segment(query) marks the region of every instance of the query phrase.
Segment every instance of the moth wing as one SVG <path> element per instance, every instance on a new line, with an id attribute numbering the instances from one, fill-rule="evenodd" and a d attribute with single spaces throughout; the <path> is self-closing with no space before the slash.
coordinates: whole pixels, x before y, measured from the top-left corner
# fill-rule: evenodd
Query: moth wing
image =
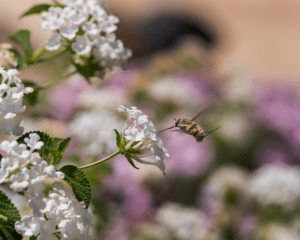
<path id="1" fill-rule="evenodd" d="M 206 108 L 205 108 L 201 111 L 192 119 L 190 120 L 195 122 L 199 124 L 203 121 L 206 122 L 211 122 L 213 118 L 214 119 L 215 119 L 215 115 L 217 114 L 219 109 L 218 106 L 214 105 L 211 106 Z M 201 115 L 201 120 L 200 118 Z"/>
<path id="2" fill-rule="evenodd" d="M 199 116 L 207 111 L 207 108 L 202 110 L 192 119 L 190 120 L 193 121 L 199 117 Z"/>

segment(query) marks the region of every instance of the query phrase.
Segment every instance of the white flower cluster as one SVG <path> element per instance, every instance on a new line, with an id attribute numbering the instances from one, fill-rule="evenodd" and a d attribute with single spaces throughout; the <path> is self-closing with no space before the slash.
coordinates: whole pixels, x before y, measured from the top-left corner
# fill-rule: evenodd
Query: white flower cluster
<path id="1" fill-rule="evenodd" d="M 166 76 L 166 77 L 158 79 L 152 84 L 150 89 L 150 93 L 152 97 L 159 101 L 169 101 L 177 105 L 182 106 L 188 103 L 190 105 L 198 105 L 201 100 L 201 95 L 196 91 L 195 86 L 192 86 L 190 82 L 185 79 L 178 76 Z"/>
<path id="2" fill-rule="evenodd" d="M 9 51 L 10 48 L 12 48 L 12 45 L 8 43 L 3 43 L 1 44 L 0 45 L 0 66 L 7 68 L 14 67 L 18 66 L 16 65 L 18 64 L 16 60 L 13 52 Z"/>
<path id="3" fill-rule="evenodd" d="M 248 178 L 246 172 L 241 169 L 237 167 L 230 166 L 226 166 L 219 169 L 212 174 L 208 180 L 205 187 L 203 193 L 202 191 L 200 196 L 204 198 L 204 204 L 214 213 L 220 213 L 224 208 L 224 202 L 226 193 L 230 190 L 235 191 L 238 195 L 239 198 L 244 199 L 246 193 L 245 193 L 247 186 L 248 182 Z"/>
<path id="4" fill-rule="evenodd" d="M 26 216 L 22 218 L 21 222 L 17 221 L 15 225 L 17 232 L 26 236 L 35 236 L 39 235 L 36 240 L 48 239 L 55 240 L 61 239 L 62 240 L 76 239 L 85 240 L 92 239 L 91 233 L 91 229 L 93 226 L 93 215 L 85 208 L 85 204 L 81 202 L 78 202 L 71 189 L 66 189 L 63 184 L 59 182 L 55 182 L 53 185 L 53 190 L 49 194 L 50 200 L 46 201 L 45 206 L 42 211 L 45 217 L 39 217 L 34 214 L 34 217 Z"/>
<path id="5" fill-rule="evenodd" d="M 42 14 L 42 19 L 44 20 L 41 25 L 41 29 L 54 31 L 53 37 L 47 41 L 46 49 L 50 51 L 57 50 L 61 44 L 61 40 L 73 41 L 71 47 L 78 55 L 86 55 L 91 53 L 91 50 L 95 58 L 99 60 L 103 66 L 110 65 L 120 65 L 131 56 L 131 51 L 123 46 L 122 40 L 116 40 L 115 34 L 113 33 L 117 28 L 115 24 L 119 22 L 119 19 L 115 16 L 108 14 L 102 3 L 96 0 L 64 0 L 65 7 L 50 7 L 48 11 Z M 77 34 L 80 30 L 84 33 Z"/>
<path id="6" fill-rule="evenodd" d="M 261 226 L 258 232 L 258 236 L 254 239 L 265 239 L 280 240 L 284 239 L 285 240 L 293 240 L 300 239 L 300 236 L 299 231 L 292 226 L 291 225 L 287 225 L 275 223 L 270 223 L 272 224 L 265 225 L 261 224 Z"/>
<path id="7" fill-rule="evenodd" d="M 11 69 L 7 71 L 0 67 L 0 74 L 2 75 L 2 79 L 0 87 L 0 130 L 7 134 L 22 135 L 24 128 L 20 126 L 22 122 L 22 119 L 16 116 L 16 113 L 25 111 L 26 107 L 22 105 L 22 100 L 25 92 L 27 94 L 34 91 L 29 87 L 24 88 L 24 85 L 18 77 L 17 78 L 18 71 L 14 69 Z M 13 84 L 14 86 L 10 86 Z"/>
<path id="8" fill-rule="evenodd" d="M 208 219 L 204 213 L 194 208 L 182 207 L 181 205 L 173 203 L 169 203 L 162 206 L 159 210 L 157 214 L 157 220 L 160 225 L 165 227 L 169 230 L 173 237 L 184 240 L 208 240 L 212 239 L 216 240 L 220 238 L 219 234 L 210 230 L 209 227 L 209 223 Z"/>
<path id="9" fill-rule="evenodd" d="M 266 165 L 260 169 L 255 173 L 250 181 L 249 185 L 247 189 L 250 195 L 256 199 L 262 204 L 278 204 L 282 206 L 287 209 L 293 208 L 299 205 L 300 201 L 300 167 L 281 165 Z"/>
<path id="10" fill-rule="evenodd" d="M 167 151 L 163 146 L 162 140 L 156 136 L 153 122 L 148 120 L 148 116 L 144 115 L 142 111 L 138 110 L 136 107 L 132 107 L 129 109 L 121 105 L 116 109 L 120 112 L 124 112 L 127 116 L 127 119 L 123 129 L 122 133 L 125 138 L 130 141 L 126 147 L 127 151 L 131 147 L 133 143 L 137 143 L 132 147 L 141 152 L 135 155 L 135 160 L 141 163 L 146 164 L 150 164 L 158 166 L 165 176 L 165 168 L 163 160 L 164 160 L 164 156 L 170 157 Z M 141 158 L 147 157 L 152 155 L 156 157 L 157 162 L 150 162 L 142 160 Z"/>
<path id="11" fill-rule="evenodd" d="M 19 144 L 15 141 L 3 141 L 0 145 L 0 149 L 4 155 L 1 160 L 0 177 L 0 183 L 7 182 L 14 191 L 19 192 L 23 191 L 24 195 L 29 198 L 27 206 L 32 209 L 33 217 L 24 216 L 20 222 L 16 221 L 15 226 L 17 232 L 26 236 L 38 235 L 38 239 L 57 239 L 54 233 L 59 232 L 67 239 L 72 239 L 71 236 L 81 236 L 83 233 L 76 231 L 79 227 L 73 227 L 84 222 L 84 226 L 88 225 L 91 226 L 91 218 L 83 203 L 78 203 L 70 190 L 64 192 L 60 182 L 53 185 L 57 193 L 54 192 L 49 195 L 51 199 L 47 200 L 44 193 L 45 185 L 43 182 L 46 179 L 64 179 L 64 173 L 57 171 L 53 165 L 49 165 L 38 153 L 33 151 L 41 148 L 45 144 L 40 141 L 39 135 L 35 133 L 31 133 L 28 138 L 23 139 L 27 144 Z M 56 230 L 56 225 L 59 229 Z"/>
<path id="12" fill-rule="evenodd" d="M 102 110 L 100 111 L 84 112 L 77 115 L 70 125 L 70 129 L 72 133 L 78 136 L 80 143 L 84 145 L 83 152 L 87 155 L 99 155 L 105 152 L 105 151 L 110 152 L 118 150 L 115 143 L 115 134 L 113 130 L 107 126 L 115 126 L 116 129 L 121 129 L 121 122 L 110 112 L 106 110 Z"/>

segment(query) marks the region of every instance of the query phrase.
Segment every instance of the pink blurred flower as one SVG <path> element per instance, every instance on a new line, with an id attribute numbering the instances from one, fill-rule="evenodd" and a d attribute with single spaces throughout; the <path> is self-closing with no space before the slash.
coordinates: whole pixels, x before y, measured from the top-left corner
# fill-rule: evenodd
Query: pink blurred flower
<path id="1" fill-rule="evenodd" d="M 105 186 L 107 191 L 121 196 L 122 201 L 121 205 L 122 213 L 125 219 L 128 226 L 132 226 L 140 224 L 152 214 L 152 196 L 142 185 L 141 179 L 138 173 L 138 170 L 134 169 L 122 155 L 117 155 L 112 161 L 113 172 L 112 175 L 105 179 Z"/>
<path id="2" fill-rule="evenodd" d="M 91 86 L 81 77 L 76 75 L 68 80 L 63 82 L 59 84 L 53 88 L 50 97 L 51 111 L 54 116 L 58 119 L 61 120 L 65 120 L 69 118 L 72 114 L 75 108 L 79 101 L 80 94 L 88 88 Z"/>
<path id="3" fill-rule="evenodd" d="M 168 172 L 180 175 L 182 174 L 186 176 L 196 176 L 201 174 L 207 169 L 211 162 L 214 156 L 213 149 L 213 145 L 209 142 L 209 137 L 205 138 L 203 142 L 199 143 L 193 138 L 195 137 L 182 133 L 171 132 L 163 134 L 165 137 L 168 133 L 168 137 L 164 141 L 166 147 L 170 153 L 170 159 L 166 163 Z"/>

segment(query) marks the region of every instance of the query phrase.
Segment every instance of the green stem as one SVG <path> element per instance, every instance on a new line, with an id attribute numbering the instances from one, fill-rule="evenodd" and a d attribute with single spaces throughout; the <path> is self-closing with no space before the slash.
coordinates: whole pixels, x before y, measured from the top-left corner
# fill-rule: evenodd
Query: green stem
<path id="1" fill-rule="evenodd" d="M 93 163 L 83 166 L 79 167 L 79 169 L 84 169 L 100 164 L 108 160 L 121 153 L 119 149 L 118 151 L 117 151 L 114 153 L 108 156 L 107 157 Z"/>
<path id="2" fill-rule="evenodd" d="M 0 215 L 0 219 L 4 219 L 2 220 L 7 221 L 9 219 L 7 217 L 1 214 Z"/>
<path id="3" fill-rule="evenodd" d="M 39 90 L 44 90 L 49 88 L 57 84 L 71 76 L 77 73 L 77 70 L 76 70 L 72 72 L 67 74 L 52 81 L 47 83 L 44 85 L 40 87 L 39 86 Z"/>
<path id="4" fill-rule="evenodd" d="M 43 44 L 42 47 L 39 48 L 31 58 L 28 62 L 30 63 L 28 64 L 32 64 L 36 62 L 38 58 L 39 58 L 48 51 L 46 50 L 45 45 L 46 44 Z"/>
<path id="5" fill-rule="evenodd" d="M 42 59 L 39 59 L 34 62 L 31 62 L 29 63 L 30 65 L 42 63 L 50 60 L 57 57 L 63 55 L 66 51 L 67 53 L 67 49 L 65 49 L 59 52 L 57 52 L 49 56 Z"/>

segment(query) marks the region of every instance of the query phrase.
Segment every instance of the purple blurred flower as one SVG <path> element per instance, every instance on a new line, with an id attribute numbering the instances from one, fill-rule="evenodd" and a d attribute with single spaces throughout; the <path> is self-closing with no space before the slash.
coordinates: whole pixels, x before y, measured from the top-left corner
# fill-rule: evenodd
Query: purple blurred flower
<path id="1" fill-rule="evenodd" d="M 133 67 L 130 69 L 125 70 L 127 71 L 120 71 L 120 72 L 113 75 L 112 76 L 109 80 L 106 86 L 109 88 L 118 90 L 122 90 L 126 92 L 130 90 L 133 86 L 132 82 L 135 78 L 135 73 L 136 75 L 135 68 Z"/>
<path id="2" fill-rule="evenodd" d="M 261 123 L 276 130 L 285 137 L 287 141 L 292 140 L 288 143 L 294 147 L 293 152 L 295 152 L 299 157 L 300 151 L 297 150 L 300 143 L 300 94 L 293 88 L 289 86 L 277 85 L 275 86 L 273 85 L 269 87 L 263 86 L 259 86 L 256 97 L 257 97 L 257 105 L 256 120 Z"/>
<path id="3" fill-rule="evenodd" d="M 123 215 L 126 219 L 126 223 L 130 226 L 138 225 L 148 218 L 152 211 L 151 207 L 152 203 L 152 197 L 150 193 L 142 186 L 141 178 L 136 169 L 132 168 L 132 167 L 125 158 L 124 156 L 120 155 L 112 159 L 113 174 L 105 179 L 105 185 L 108 191 L 121 196 L 122 200 L 121 206 Z"/>
<path id="4" fill-rule="evenodd" d="M 209 137 L 205 138 L 203 142 L 199 143 L 195 141 L 194 137 L 183 133 L 168 132 L 168 138 L 164 138 L 165 146 L 171 154 L 170 160 L 166 162 L 168 172 L 174 173 L 179 175 L 192 176 L 190 177 L 199 175 L 205 171 L 210 164 L 214 156 L 213 149 L 213 145 L 209 142 Z M 166 132 L 164 135 L 167 136 Z"/>
<path id="5" fill-rule="evenodd" d="M 254 215 L 251 215 L 244 217 L 241 222 L 239 234 L 241 235 L 242 239 L 244 239 L 250 236 L 255 230 L 257 226 L 257 219 Z"/>
<path id="6" fill-rule="evenodd" d="M 108 226 L 106 230 L 105 235 L 103 238 L 105 240 L 128 240 L 130 239 L 127 232 L 127 226 L 126 219 L 122 217 L 118 217 L 113 220 L 112 221 Z"/>
<path id="7" fill-rule="evenodd" d="M 50 97 L 50 103 L 52 107 L 51 110 L 52 114 L 58 119 L 61 120 L 65 120 L 69 118 L 72 114 L 75 108 L 79 101 L 80 94 L 88 88 L 91 86 L 81 77 L 79 76 L 75 76 L 66 81 L 64 81 L 64 82 L 57 85 L 58 86 L 53 87 Z"/>
<path id="8" fill-rule="evenodd" d="M 300 96 L 298 92 L 288 86 L 284 86 L 280 85 L 281 86 L 262 87 L 261 85 L 257 91 L 257 96 L 258 100 L 257 102 L 258 106 L 257 111 L 257 117 L 260 122 L 265 124 L 270 125 L 275 128 L 280 132 L 284 134 L 290 134 L 296 130 L 300 131 Z"/>
<path id="9" fill-rule="evenodd" d="M 260 164 L 259 165 L 263 164 L 282 163 L 291 163 L 294 156 L 293 156 L 291 147 L 286 141 L 278 139 L 266 139 L 256 147 L 254 154 L 254 161 L 255 161 Z"/>

